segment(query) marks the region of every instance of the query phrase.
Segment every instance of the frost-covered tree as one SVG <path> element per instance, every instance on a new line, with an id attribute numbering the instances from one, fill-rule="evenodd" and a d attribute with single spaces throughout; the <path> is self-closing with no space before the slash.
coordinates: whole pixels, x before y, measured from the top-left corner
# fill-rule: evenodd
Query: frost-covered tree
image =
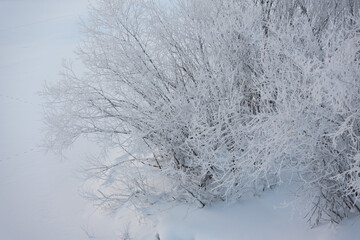
<path id="1" fill-rule="evenodd" d="M 262 159 L 268 158 L 275 153 L 274 159 L 283 159 L 281 165 L 290 167 L 291 172 L 299 174 L 299 178 L 303 185 L 300 194 L 308 199 L 312 199 L 312 212 L 308 215 L 316 224 L 322 219 L 337 221 L 346 216 L 349 209 L 359 211 L 356 201 L 358 192 L 354 191 L 352 196 L 344 194 L 348 187 L 349 175 L 343 179 L 339 175 L 343 176 L 356 165 L 354 159 L 359 150 L 359 131 L 358 127 L 359 91 L 359 27 L 352 20 L 329 23 L 329 30 L 323 30 L 323 34 L 319 41 L 313 37 L 310 24 L 304 24 L 301 14 L 290 28 L 275 30 L 277 36 L 282 35 L 282 41 L 272 41 L 268 55 L 270 59 L 265 61 L 275 63 L 266 70 L 264 75 L 275 80 L 268 84 L 272 89 L 270 93 L 277 92 L 274 98 L 276 113 L 266 123 L 264 131 L 269 145 L 266 149 L 267 154 Z M 296 32 L 305 33 L 300 35 Z"/>
<path id="2" fill-rule="evenodd" d="M 48 142 L 55 148 L 70 146 L 80 135 L 98 136 L 98 141 L 123 150 L 126 155 L 113 161 L 99 161 L 89 171 L 90 176 L 104 181 L 94 198 L 113 209 L 128 201 L 141 208 L 163 201 L 178 201 L 195 202 L 202 206 L 218 200 L 235 201 L 248 192 L 256 193 L 286 180 L 282 173 L 289 172 L 301 183 L 300 196 L 309 196 L 312 209 L 308 217 L 315 224 L 322 220 L 338 221 L 354 210 L 359 212 L 359 111 L 360 107 L 359 56 L 360 52 L 359 1 L 253 0 L 240 1 L 202 0 L 189 0 L 160 3 L 155 1 L 101 0 L 91 9 L 89 22 L 84 26 L 84 40 L 77 53 L 88 70 L 78 77 L 69 65 L 65 67 L 64 79 L 56 85 L 48 87 L 45 93 L 49 101 L 46 116 L 49 132 Z"/>

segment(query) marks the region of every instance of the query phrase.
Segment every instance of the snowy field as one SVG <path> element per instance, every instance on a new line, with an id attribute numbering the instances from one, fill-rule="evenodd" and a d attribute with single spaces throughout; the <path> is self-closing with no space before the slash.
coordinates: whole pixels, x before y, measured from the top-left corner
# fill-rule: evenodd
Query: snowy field
<path id="1" fill-rule="evenodd" d="M 78 188 L 82 183 L 77 177 L 78 166 L 82 164 L 86 152 L 91 150 L 86 144 L 67 153 L 68 159 L 62 161 L 59 157 L 47 154 L 40 148 L 42 137 L 42 101 L 38 94 L 42 89 L 45 81 L 51 82 L 59 79 L 59 72 L 61 68 L 62 59 L 71 57 L 79 37 L 78 32 L 79 16 L 85 16 L 87 0 L 69 1 L 44 1 L 40 0 L 26 1 L 0 0 L 0 7 L 0 122 L 0 189 L 1 193 L 0 202 L 0 239 L 11 240 L 88 239 L 84 231 L 89 228 L 95 233 L 103 234 L 109 230 L 109 226 L 87 202 L 79 196 Z"/>
<path id="2" fill-rule="evenodd" d="M 292 210 L 291 203 L 293 198 L 288 187 L 281 187 L 272 191 L 265 192 L 262 197 L 253 197 L 229 206 L 219 205 L 198 209 L 181 206 L 161 212 L 147 220 L 141 219 L 126 210 L 120 210 L 116 216 L 102 216 L 101 212 L 80 196 L 79 189 L 82 183 L 78 176 L 79 169 L 89 155 L 98 153 L 95 146 L 85 142 L 79 142 L 65 154 L 66 160 L 50 154 L 46 154 L 41 147 L 42 134 L 42 101 L 38 94 L 42 89 L 45 81 L 52 82 L 58 80 L 63 58 L 74 58 L 73 52 L 79 40 L 78 25 L 80 16 L 86 18 L 86 0 L 71 1 L 39 0 L 26 1 L 0 0 L 0 133 L 0 240 L 49 240 L 124 239 L 199 240 L 285 240 L 289 239 L 300 240 L 353 240 L 360 239 L 360 217 L 351 217 L 343 221 L 340 225 L 328 224 L 311 229 L 301 213 Z M 129 238 L 125 238 L 128 232 Z"/>
<path id="3" fill-rule="evenodd" d="M 129 239 L 152 240 L 156 239 L 175 240 L 290 240 L 356 240 L 360 234 L 360 217 L 351 217 L 338 224 L 327 223 L 314 228 L 309 227 L 309 225 L 303 217 L 304 213 L 302 209 L 294 208 L 294 198 L 291 186 L 281 186 L 276 189 L 264 193 L 261 197 L 257 196 L 250 196 L 235 204 L 218 204 L 200 209 L 187 206 L 180 206 L 159 211 L 155 216 L 151 216 L 147 219 L 140 218 L 134 214 L 123 210 L 118 214 L 117 219 L 118 224 L 117 235 L 122 239 Z"/>
<path id="4" fill-rule="evenodd" d="M 263 196 L 246 199 L 236 204 L 228 206 L 215 206 L 205 209 L 190 211 L 185 208 L 180 207 L 168 213 L 161 219 L 158 229 L 161 239 L 182 240 L 282 240 L 286 240 L 290 239 L 295 240 L 338 240 L 345 239 L 350 240 L 357 239 L 360 234 L 360 218 L 351 218 L 346 220 L 339 225 L 331 224 L 327 224 L 311 229 L 302 216 L 300 212 L 294 210 L 291 206 L 293 199 L 289 193 L 290 188 L 281 187 L 271 192 L 267 192 Z"/>

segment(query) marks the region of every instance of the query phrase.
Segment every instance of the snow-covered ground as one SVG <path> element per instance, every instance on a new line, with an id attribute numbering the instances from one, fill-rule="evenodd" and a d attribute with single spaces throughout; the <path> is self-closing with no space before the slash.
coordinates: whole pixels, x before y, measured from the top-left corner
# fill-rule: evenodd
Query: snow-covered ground
<path id="1" fill-rule="evenodd" d="M 42 139 L 42 100 L 37 93 L 42 90 L 45 80 L 50 82 L 58 80 L 63 58 L 69 58 L 73 56 L 73 51 L 79 39 L 78 28 L 79 16 L 85 16 L 87 1 L 83 0 L 72 1 L 38 0 L 27 1 L 1 0 L 0 5 L 0 179 L 0 240 L 56 240 L 89 239 L 84 231 L 91 231 L 97 235 L 103 235 L 111 233 L 109 221 L 93 208 L 89 206 L 88 202 L 79 196 L 78 188 L 82 183 L 76 176 L 77 169 L 86 157 L 85 153 L 93 150 L 93 146 L 82 144 L 67 153 L 68 159 L 63 161 L 57 156 L 47 154 L 39 147 Z"/>
<path id="2" fill-rule="evenodd" d="M 93 145 L 80 143 L 67 153 L 68 159 L 61 161 L 57 157 L 44 153 L 40 147 L 42 135 L 41 128 L 42 99 L 37 95 L 42 88 L 44 81 L 55 81 L 59 79 L 58 73 L 61 67 L 62 59 L 74 57 L 72 52 L 79 40 L 78 29 L 78 15 L 85 16 L 87 0 L 44 1 L 40 0 L 27 1 L 1 0 L 0 5 L 0 169 L 0 239 L 9 240 L 47 240 L 118 239 L 127 232 L 136 239 L 156 239 L 156 233 L 163 240 L 240 240 L 263 239 L 269 240 L 294 239 L 354 240 L 360 238 L 360 217 L 348 218 L 339 225 L 326 224 L 311 230 L 300 213 L 294 212 L 291 206 L 283 207 L 293 199 L 285 187 L 272 191 L 265 192 L 263 196 L 246 199 L 230 206 L 220 204 L 202 209 L 197 209 L 181 206 L 158 213 L 152 220 L 141 221 L 127 210 L 119 211 L 116 217 L 106 217 L 79 196 L 78 188 L 82 182 L 76 177 L 79 166 L 83 164 L 88 154 L 96 152 Z"/>
<path id="3" fill-rule="evenodd" d="M 313 228 L 311 228 L 303 217 L 303 213 L 301 209 L 297 209 L 293 208 L 294 198 L 291 193 L 291 187 L 287 186 L 281 186 L 276 189 L 266 192 L 260 197 L 256 197 L 250 196 L 235 204 L 228 205 L 224 204 L 219 204 L 201 209 L 196 209 L 185 206 L 180 206 L 163 212 L 159 212 L 152 222 L 149 221 L 140 225 L 134 216 L 132 224 L 128 218 L 119 219 L 119 225 L 124 229 L 128 226 L 129 234 L 136 239 L 150 240 L 155 239 L 157 234 L 161 240 L 289 240 L 354 240 L 359 238 L 360 234 L 360 217 L 353 217 L 345 220 L 338 225 L 329 223 Z"/>

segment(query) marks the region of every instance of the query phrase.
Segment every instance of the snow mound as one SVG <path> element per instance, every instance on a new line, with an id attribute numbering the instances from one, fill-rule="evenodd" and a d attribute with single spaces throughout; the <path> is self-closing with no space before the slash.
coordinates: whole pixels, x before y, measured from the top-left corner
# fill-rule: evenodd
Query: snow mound
<path id="1" fill-rule="evenodd" d="M 129 228 L 131 239 L 150 240 L 158 239 L 163 240 L 290 240 L 356 240 L 360 234 L 360 217 L 351 217 L 343 221 L 339 224 L 328 223 L 315 228 L 311 228 L 304 218 L 304 213 L 299 209 L 294 207 L 293 197 L 289 186 L 283 187 L 265 192 L 261 197 L 249 197 L 235 204 L 218 204 L 200 209 L 196 209 L 185 205 L 176 207 L 152 216 L 150 221 L 139 223 L 133 218 Z M 129 216 L 129 213 L 123 214 L 118 215 Z M 127 216 L 125 221 L 130 221 Z"/>

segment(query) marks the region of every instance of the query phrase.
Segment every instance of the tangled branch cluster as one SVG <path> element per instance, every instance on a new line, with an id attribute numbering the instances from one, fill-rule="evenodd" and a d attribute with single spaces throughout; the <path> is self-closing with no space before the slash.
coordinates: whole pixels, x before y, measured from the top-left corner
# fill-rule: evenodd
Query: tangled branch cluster
<path id="1" fill-rule="evenodd" d="M 195 202 L 203 206 L 215 201 L 234 201 L 249 192 L 256 193 L 287 180 L 284 173 L 289 173 L 301 183 L 299 195 L 306 196 L 312 207 L 308 220 L 315 224 L 322 220 L 339 221 L 351 211 L 359 212 L 360 174 L 360 29 L 358 1 L 291 1 L 279 0 L 257 1 L 186 0 L 162 4 L 152 1 L 102 0 L 90 11 L 90 21 L 84 28 L 84 41 L 77 54 L 87 68 L 87 73 L 79 77 L 67 66 L 64 80 L 57 85 L 48 87 L 46 94 L 50 103 L 46 113 L 50 136 L 49 143 L 61 147 L 69 145 L 80 135 L 91 134 L 127 152 L 127 157 L 117 159 L 108 165 L 104 162 L 92 169 L 93 176 L 104 181 L 96 197 L 103 203 L 113 208 L 130 201 L 139 207 L 150 206 L 160 201 L 178 201 Z"/>

